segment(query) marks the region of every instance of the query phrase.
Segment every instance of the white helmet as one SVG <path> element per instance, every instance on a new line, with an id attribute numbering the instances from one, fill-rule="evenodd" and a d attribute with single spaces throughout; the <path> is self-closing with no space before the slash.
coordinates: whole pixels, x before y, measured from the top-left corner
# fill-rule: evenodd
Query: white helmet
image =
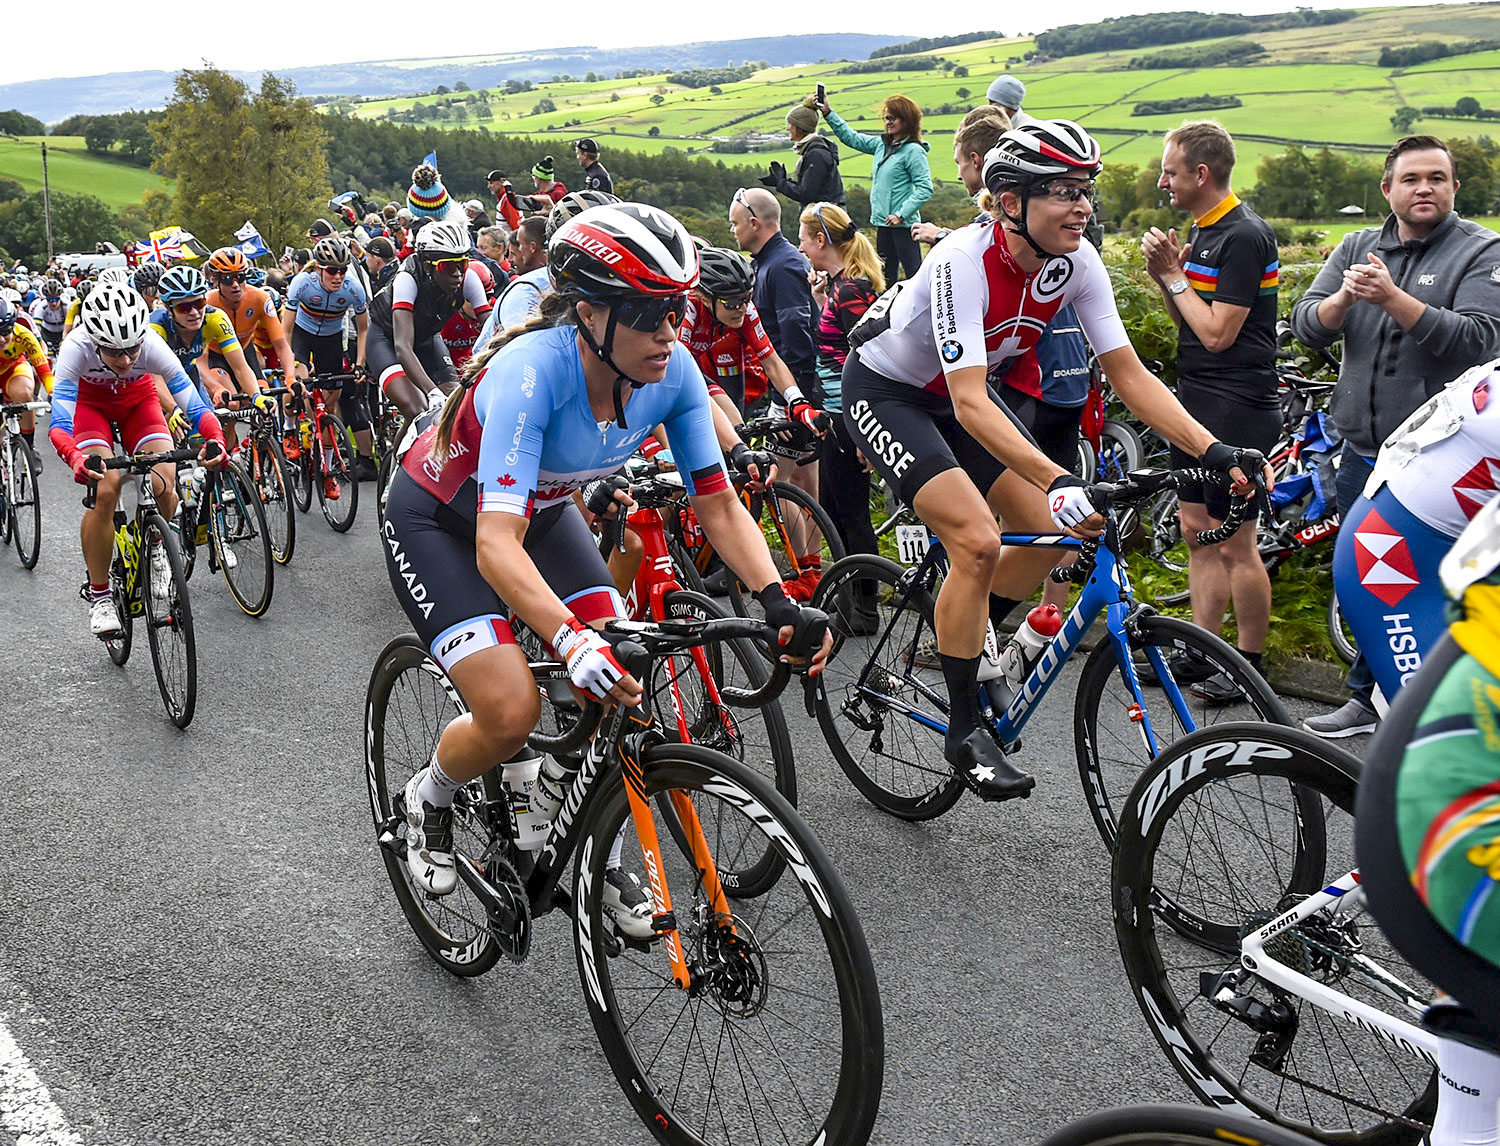
<path id="1" fill-rule="evenodd" d="M 131 285 L 131 272 L 124 267 L 109 267 L 99 273 L 97 281 L 98 285 L 103 285 L 111 283 L 116 283 L 124 285 Z"/>
<path id="2" fill-rule="evenodd" d="M 106 349 L 120 349 L 133 348 L 142 342 L 149 326 L 149 311 L 143 298 L 131 286 L 113 282 L 102 283 L 89 293 L 81 307 L 80 322 L 87 335 L 98 347 Z"/>
<path id="3" fill-rule="evenodd" d="M 466 256 L 470 253 L 472 245 L 469 231 L 464 224 L 452 219 L 443 219 L 429 223 L 418 232 L 415 242 L 415 250 L 419 257 L 457 257 Z"/>
<path id="4" fill-rule="evenodd" d="M 3 298 L 15 306 L 21 305 L 22 301 L 22 296 L 20 292 L 12 288 L 0 288 L 0 298 Z"/>
<path id="5" fill-rule="evenodd" d="M 30 281 L 24 278 L 16 278 L 14 287 L 24 295 L 30 288 Z"/>

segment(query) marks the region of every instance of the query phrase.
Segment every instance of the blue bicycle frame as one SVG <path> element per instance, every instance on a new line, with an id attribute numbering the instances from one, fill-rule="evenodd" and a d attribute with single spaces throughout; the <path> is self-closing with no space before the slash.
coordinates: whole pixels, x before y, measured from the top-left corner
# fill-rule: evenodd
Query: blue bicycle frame
<path id="1" fill-rule="evenodd" d="M 1038 655 L 1031 670 L 1002 714 L 993 713 L 986 690 L 980 688 L 980 705 L 1004 745 L 1014 745 L 1026 723 L 1095 619 L 1103 615 L 1124 683 L 1136 701 L 1131 716 L 1139 724 L 1147 751 L 1154 757 L 1160 750 L 1131 654 L 1129 625 L 1144 607 L 1133 598 L 1127 568 L 1108 543 L 1101 543 L 1094 555 L 1092 572 L 1058 633 Z M 856 687 L 886 710 L 896 712 L 945 734 L 948 726 L 884 691 L 868 688 L 867 677 L 890 633 L 885 633 L 874 650 Z M 896 612 L 905 609 L 913 594 L 936 574 L 946 574 L 948 566 L 945 550 L 936 535 L 928 531 L 928 551 L 917 567 L 908 573 L 908 584 Z M 1183 729 L 1196 728 L 1186 701 L 1168 669 L 1162 649 L 1151 643 L 1143 648 Z M 1003 546 L 1082 549 L 1082 541 L 1060 533 L 1002 533 Z M 914 640 L 905 657 L 905 684 L 946 714 L 948 708 L 945 690 L 931 688 L 912 673 L 918 641 Z"/>

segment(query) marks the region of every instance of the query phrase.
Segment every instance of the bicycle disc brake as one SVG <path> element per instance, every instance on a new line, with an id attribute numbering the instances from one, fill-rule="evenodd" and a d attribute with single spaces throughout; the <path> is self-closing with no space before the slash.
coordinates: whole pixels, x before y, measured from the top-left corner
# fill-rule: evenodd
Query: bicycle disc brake
<path id="1" fill-rule="evenodd" d="M 497 841 L 491 845 L 484 862 L 484 876 L 497 894 L 497 902 L 490 905 L 487 912 L 491 931 L 502 954 L 513 963 L 522 963 L 528 957 L 532 935 L 532 920 L 526 889 L 516 869 L 501 852 L 502 844 Z"/>
<path id="2" fill-rule="evenodd" d="M 764 1006 L 769 987 L 768 969 L 765 955 L 746 922 L 735 916 L 710 918 L 701 936 L 698 947 L 699 965 L 696 976 L 724 1014 L 747 1019 L 760 1012 Z"/>

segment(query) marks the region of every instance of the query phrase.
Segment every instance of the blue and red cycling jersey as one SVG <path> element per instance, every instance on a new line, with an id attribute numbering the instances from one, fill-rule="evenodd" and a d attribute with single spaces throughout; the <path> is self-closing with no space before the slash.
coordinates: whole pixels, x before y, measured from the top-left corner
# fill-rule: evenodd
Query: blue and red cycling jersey
<path id="1" fill-rule="evenodd" d="M 294 316 L 296 326 L 311 334 L 324 336 L 342 334 L 345 312 L 351 310 L 357 315 L 365 313 L 369 307 L 365 290 L 353 275 L 347 275 L 338 289 L 333 291 L 325 289 L 317 272 L 303 271 L 296 276 L 288 290 L 284 311 Z M 283 313 L 283 325 L 286 317 Z"/>

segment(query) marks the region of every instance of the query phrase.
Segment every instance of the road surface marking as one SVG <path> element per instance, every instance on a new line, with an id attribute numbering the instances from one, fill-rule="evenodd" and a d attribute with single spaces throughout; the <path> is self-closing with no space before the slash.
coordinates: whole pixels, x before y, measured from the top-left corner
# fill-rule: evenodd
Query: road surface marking
<path id="1" fill-rule="evenodd" d="M 0 1128 L 14 1135 L 18 1146 L 82 1146 L 81 1140 L 69 1127 L 45 1085 L 32 1069 L 25 1055 L 5 1025 L 0 1022 Z"/>

